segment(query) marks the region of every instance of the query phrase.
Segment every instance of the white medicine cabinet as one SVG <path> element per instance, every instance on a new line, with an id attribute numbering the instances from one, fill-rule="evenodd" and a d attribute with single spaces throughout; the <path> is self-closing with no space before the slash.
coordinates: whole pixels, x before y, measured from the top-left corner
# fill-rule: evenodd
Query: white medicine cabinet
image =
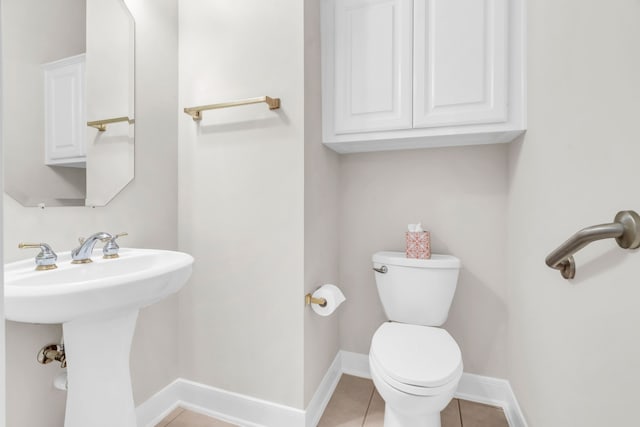
<path id="1" fill-rule="evenodd" d="M 524 27 L 523 0 L 323 0 L 322 11 L 323 142 L 335 151 L 344 153 L 429 147 L 510 142 L 525 130 Z"/>

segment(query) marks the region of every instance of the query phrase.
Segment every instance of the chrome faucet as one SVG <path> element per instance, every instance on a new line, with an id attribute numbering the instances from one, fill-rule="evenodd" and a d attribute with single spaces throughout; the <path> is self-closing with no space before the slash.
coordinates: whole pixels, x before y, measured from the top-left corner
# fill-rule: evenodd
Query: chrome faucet
<path id="1" fill-rule="evenodd" d="M 94 234 L 86 239 L 80 238 L 80 246 L 76 248 L 71 252 L 72 260 L 72 264 L 79 264 L 88 263 L 92 262 L 91 257 L 95 244 L 99 241 L 106 242 L 112 240 L 113 236 L 106 232 L 99 232 Z"/>

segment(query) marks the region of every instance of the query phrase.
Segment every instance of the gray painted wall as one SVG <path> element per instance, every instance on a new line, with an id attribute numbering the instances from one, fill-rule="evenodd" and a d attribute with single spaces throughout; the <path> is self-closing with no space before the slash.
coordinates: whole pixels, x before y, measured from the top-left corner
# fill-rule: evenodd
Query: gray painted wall
<path id="1" fill-rule="evenodd" d="M 444 326 L 461 346 L 466 372 L 503 378 L 507 376 L 506 361 L 506 332 L 508 320 L 507 289 L 505 278 L 507 170 L 507 145 L 446 148 L 345 155 L 340 157 L 340 212 L 339 219 L 340 241 L 340 282 L 347 298 L 340 312 L 340 343 L 343 350 L 368 354 L 371 337 L 380 324 L 386 320 L 377 292 L 371 261 L 372 253 L 383 250 L 404 251 L 407 224 L 421 221 L 425 229 L 431 232 L 432 253 L 452 254 L 461 259 L 463 266 L 448 321 Z"/>
<path id="2" fill-rule="evenodd" d="M 341 287 L 338 272 L 338 248 L 339 235 L 338 230 L 339 190 L 339 155 L 322 145 L 322 137 L 320 57 L 320 20 L 319 0 L 306 0 L 304 14 L 305 35 L 304 102 L 305 113 L 304 170 L 305 179 L 304 208 L 305 219 L 304 230 L 304 293 L 311 293 L 324 283 L 331 283 Z M 304 316 L 304 407 L 306 407 L 335 357 L 339 349 L 338 318 L 341 308 L 330 317 L 319 317 L 307 306 Z"/>
<path id="3" fill-rule="evenodd" d="M 138 25 L 138 92 L 136 180 L 106 208 L 24 209 L 5 196 L 5 251 L 7 261 L 25 257 L 15 246 L 22 240 L 46 240 L 62 250 L 72 248 L 76 237 L 101 229 L 130 231 L 130 246 L 175 248 L 177 243 L 177 120 L 180 124 L 180 247 L 196 255 L 195 275 L 177 302 L 175 297 L 142 312 L 131 361 L 138 403 L 178 376 L 300 408 L 307 404 L 331 356 L 329 351 L 312 356 L 311 334 L 333 334 L 335 318 L 321 324 L 302 307 L 303 292 L 336 277 L 348 299 L 339 312 L 340 348 L 367 353 L 371 336 L 384 317 L 370 270 L 370 254 L 383 249 L 402 250 L 406 223 L 420 221 L 433 233 L 433 250 L 460 256 L 464 266 L 447 327 L 462 347 L 466 371 L 510 379 L 533 427 L 627 425 L 633 401 L 640 348 L 632 339 L 638 319 L 635 253 L 620 251 L 612 241 L 594 245 L 578 255 L 578 278 L 570 285 L 543 264 L 545 254 L 579 227 L 610 220 L 618 209 L 640 209 L 635 191 L 636 123 L 640 58 L 633 42 L 638 39 L 640 7 L 636 1 L 621 1 L 604 8 L 588 3 L 529 2 L 529 130 L 523 142 L 507 145 L 346 155 L 338 158 L 317 145 L 307 151 L 302 142 L 318 138 L 313 126 L 317 105 L 307 96 L 319 90 L 309 79 L 314 73 L 313 17 L 291 0 L 266 5 L 261 2 L 181 2 L 180 101 L 177 97 L 177 42 L 176 1 L 131 2 Z M 8 425 L 49 425 L 61 422 L 64 396 L 49 388 L 55 369 L 36 365 L 32 358 L 39 346 L 59 338 L 60 328 L 7 323 Z M 263 105 L 206 114 L 200 126 L 178 112 L 178 107 L 266 94 L 283 98 L 283 110 L 269 113 Z M 334 237 L 317 235 L 318 226 L 331 230 L 337 222 L 339 272 L 335 271 Z M 164 353 L 166 359 L 156 358 L 156 348 L 170 341 L 190 351 Z M 313 270 L 310 255 L 323 252 L 325 269 Z M 321 210 L 334 203 L 333 188 L 337 188 L 338 212 Z M 302 49 L 303 33 L 310 50 Z M 255 67 L 273 61 L 274 67 Z M 34 400 L 42 406 L 32 412 Z"/>
<path id="4" fill-rule="evenodd" d="M 640 259 L 637 251 L 623 251 L 611 240 L 594 243 L 576 255 L 577 271 L 575 279 L 569 282 L 544 264 L 545 257 L 568 237 L 583 227 L 612 221 L 616 211 L 628 209 L 640 211 L 638 160 L 640 153 L 638 118 L 640 114 L 640 51 L 637 44 L 640 39 L 640 2 L 633 0 L 601 2 L 536 0 L 528 2 L 529 49 L 528 54 L 528 131 L 523 140 L 512 145 L 509 154 L 508 252 L 509 324 L 509 377 L 531 427 L 598 426 L 620 426 L 637 424 L 635 412 L 638 402 L 640 346 L 637 338 L 640 321 L 638 276 L 640 272 Z"/>
<path id="5" fill-rule="evenodd" d="M 282 98 L 282 108 L 271 112 L 264 104 L 207 112 L 198 124 L 183 114 L 180 118 L 179 185 L 179 248 L 192 254 L 196 259 L 192 278 L 180 294 L 180 347 L 186 349 L 180 356 L 180 373 L 184 378 L 298 408 L 303 408 L 304 314 L 303 296 L 304 272 L 304 102 L 303 3 L 295 0 L 247 1 L 220 0 L 215 2 L 199 1 L 180 1 L 180 106 L 191 106 L 266 95 Z"/>

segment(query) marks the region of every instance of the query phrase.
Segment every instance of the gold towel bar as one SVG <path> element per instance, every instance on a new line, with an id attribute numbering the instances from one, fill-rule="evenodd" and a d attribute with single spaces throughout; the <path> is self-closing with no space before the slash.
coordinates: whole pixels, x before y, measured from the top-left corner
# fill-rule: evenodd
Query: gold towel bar
<path id="1" fill-rule="evenodd" d="M 184 112 L 192 117 L 194 121 L 200 121 L 202 118 L 202 111 L 225 108 L 266 102 L 271 110 L 280 108 L 280 98 L 272 98 L 268 96 L 264 96 L 260 97 L 214 104 L 194 107 L 184 108 Z"/>
<path id="2" fill-rule="evenodd" d="M 87 122 L 87 126 L 96 128 L 98 131 L 102 132 L 106 131 L 106 125 L 119 122 L 127 122 L 130 124 L 134 124 L 136 120 L 125 117 L 116 117 L 118 118 L 107 119 Z"/>

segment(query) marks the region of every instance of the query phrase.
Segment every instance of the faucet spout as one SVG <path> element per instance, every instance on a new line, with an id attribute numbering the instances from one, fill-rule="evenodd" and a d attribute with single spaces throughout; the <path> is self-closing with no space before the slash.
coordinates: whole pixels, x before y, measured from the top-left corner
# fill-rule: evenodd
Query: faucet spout
<path id="1" fill-rule="evenodd" d="M 76 248 L 71 252 L 72 260 L 72 264 L 79 264 L 88 263 L 92 262 L 91 255 L 95 246 L 98 241 L 107 242 L 112 239 L 111 233 L 103 232 L 98 232 L 85 239 L 80 239 L 81 245 Z"/>

